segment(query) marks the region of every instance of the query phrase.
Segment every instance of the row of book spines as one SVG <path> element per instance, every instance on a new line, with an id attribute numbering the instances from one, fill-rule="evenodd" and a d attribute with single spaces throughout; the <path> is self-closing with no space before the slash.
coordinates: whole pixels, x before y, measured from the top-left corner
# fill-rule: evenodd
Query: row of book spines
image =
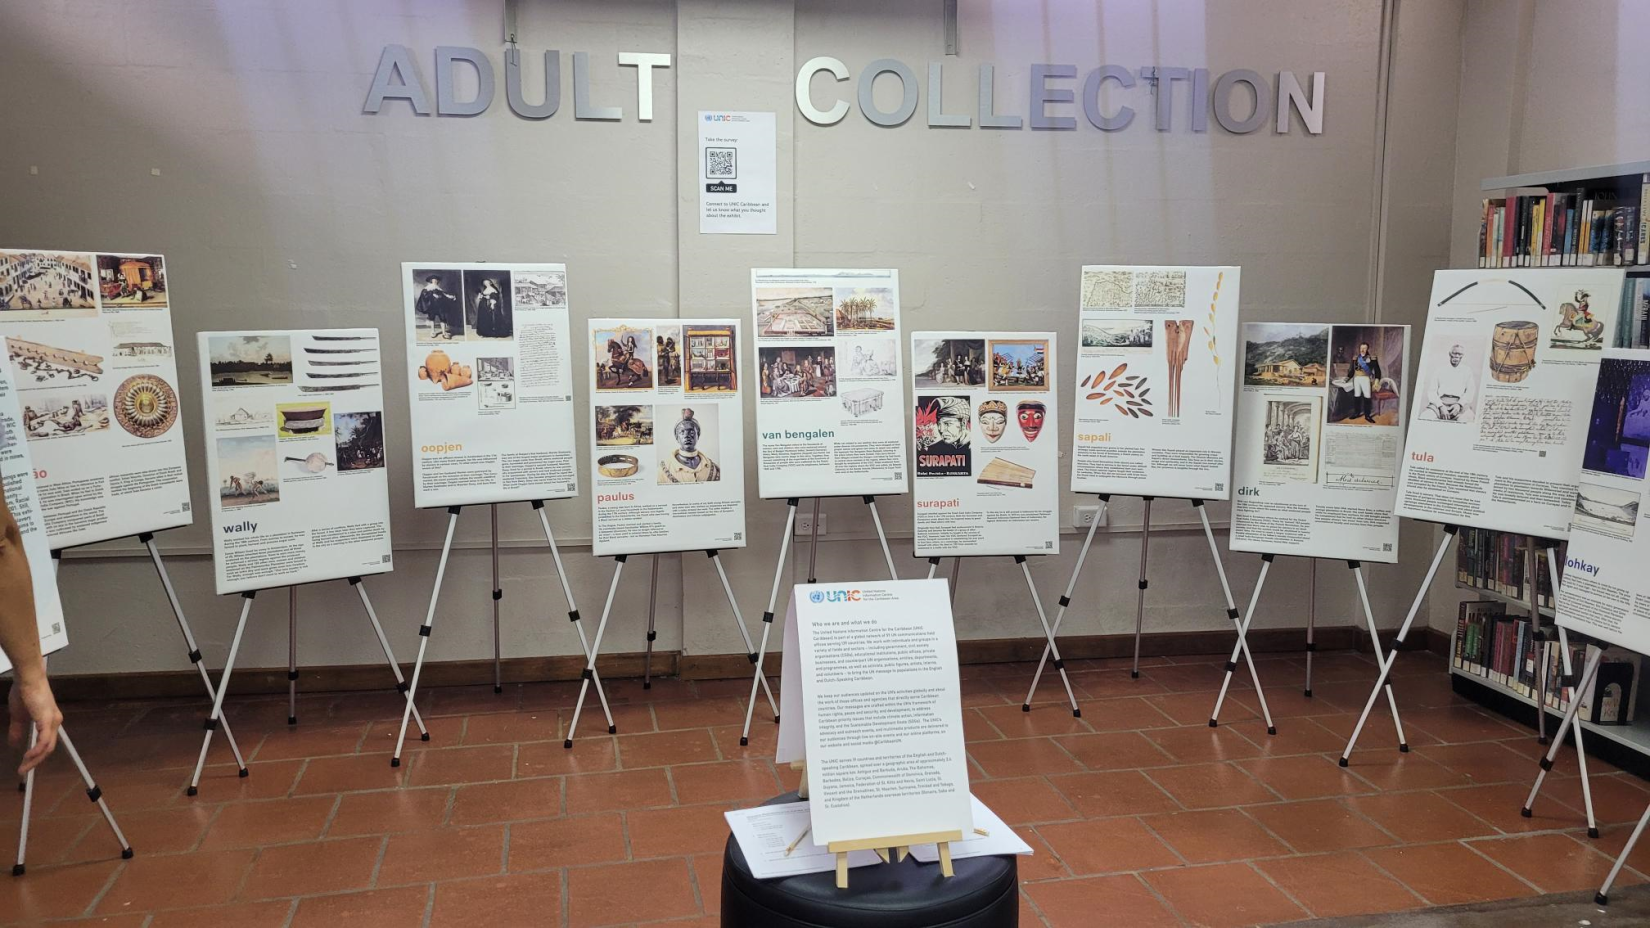
<path id="1" fill-rule="evenodd" d="M 1479 267 L 1629 266 L 1650 263 L 1650 175 L 1643 175 L 1638 202 L 1619 204 L 1614 194 L 1597 193 L 1589 197 L 1584 187 L 1568 193 L 1556 193 L 1540 188 L 1502 198 L 1484 198 L 1481 222 Z"/>
<path id="2" fill-rule="evenodd" d="M 1534 639 L 1529 621 L 1499 613 L 1479 612 L 1467 615 L 1465 609 L 1458 621 L 1454 661 L 1456 668 L 1489 680 L 1529 698 L 1534 699 L 1536 672 L 1540 664 L 1536 656 L 1539 643 Z"/>
<path id="3" fill-rule="evenodd" d="M 1633 277 L 1628 279 L 1629 286 L 1624 288 L 1622 309 L 1619 315 L 1619 331 L 1617 341 L 1619 347 L 1640 348 L 1650 347 L 1650 278 Z"/>
<path id="4" fill-rule="evenodd" d="M 1525 585 L 1527 539 L 1523 536 L 1481 529 L 1462 529 L 1457 540 L 1457 579 L 1462 585 L 1486 590 L 1521 601 L 1527 601 L 1528 591 Z M 1537 549 L 1536 589 L 1538 605 L 1552 609 L 1554 601 L 1545 549 Z"/>

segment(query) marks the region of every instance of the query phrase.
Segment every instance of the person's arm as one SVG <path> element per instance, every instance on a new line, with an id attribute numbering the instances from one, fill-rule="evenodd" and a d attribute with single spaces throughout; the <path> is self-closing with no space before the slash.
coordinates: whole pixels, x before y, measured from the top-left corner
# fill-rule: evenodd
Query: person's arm
<path id="1" fill-rule="evenodd" d="M 38 727 L 38 740 L 25 754 L 18 772 L 23 775 L 44 760 L 56 747 L 58 729 L 62 718 L 48 683 L 40 645 L 30 568 L 25 555 L 19 528 L 0 490 L 0 647 L 12 664 L 14 677 L 9 696 L 10 720 L 9 741 L 14 745 L 21 743 L 31 721 Z"/>

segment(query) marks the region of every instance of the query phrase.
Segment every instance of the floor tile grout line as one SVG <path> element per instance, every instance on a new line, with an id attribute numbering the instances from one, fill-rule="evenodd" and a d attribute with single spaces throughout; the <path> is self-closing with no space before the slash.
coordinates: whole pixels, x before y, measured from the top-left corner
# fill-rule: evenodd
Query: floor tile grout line
<path id="1" fill-rule="evenodd" d="M 1525 878 L 1505 865 L 1479 850 L 1467 840 L 1459 840 L 1455 843 L 1465 848 L 1470 852 L 1487 861 L 1493 866 L 1507 873 L 1515 879 L 1534 890 L 1535 894 L 1540 895 L 1545 894 L 1543 890 L 1532 881 Z"/>
<path id="2" fill-rule="evenodd" d="M 1282 886 L 1260 867 L 1256 865 L 1254 859 L 1244 861 L 1248 868 L 1276 890 L 1288 901 L 1296 906 L 1310 918 L 1318 916 L 1316 912 L 1306 905 L 1292 893 Z"/>

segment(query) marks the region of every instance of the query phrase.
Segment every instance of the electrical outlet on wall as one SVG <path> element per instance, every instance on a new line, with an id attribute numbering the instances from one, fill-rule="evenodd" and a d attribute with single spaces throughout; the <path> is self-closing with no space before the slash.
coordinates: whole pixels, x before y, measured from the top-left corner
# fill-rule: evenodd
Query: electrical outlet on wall
<path id="1" fill-rule="evenodd" d="M 810 512 L 806 514 L 798 513 L 795 523 L 795 535 L 800 536 L 810 536 L 813 532 L 814 515 Z M 827 515 L 823 512 L 818 515 L 818 535 L 827 535 Z"/>
<path id="2" fill-rule="evenodd" d="M 1073 507 L 1071 521 L 1072 527 L 1081 530 L 1086 530 L 1098 520 L 1100 526 L 1104 527 L 1107 523 L 1105 508 L 1097 505 L 1079 505 Z"/>

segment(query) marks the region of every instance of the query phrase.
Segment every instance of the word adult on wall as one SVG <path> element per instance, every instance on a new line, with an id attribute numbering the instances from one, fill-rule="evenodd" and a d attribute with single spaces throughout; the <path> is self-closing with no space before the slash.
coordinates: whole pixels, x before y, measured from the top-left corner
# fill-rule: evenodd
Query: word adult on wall
<path id="1" fill-rule="evenodd" d="M 1091 125 L 1105 132 L 1127 129 L 1137 116 L 1134 107 L 1117 103 L 1114 91 L 1137 96 L 1153 110 L 1156 130 L 1168 131 L 1174 126 L 1177 95 L 1189 105 L 1188 127 L 1194 132 L 1207 132 L 1210 113 L 1224 130 L 1237 134 L 1251 133 L 1271 122 L 1277 134 L 1291 132 L 1293 109 L 1309 135 L 1322 134 L 1325 98 L 1325 72 L 1311 73 L 1309 94 L 1293 71 L 1279 71 L 1271 81 L 1252 69 L 1234 69 L 1213 77 L 1209 69 L 1151 65 L 1132 69 L 1107 63 L 1088 71 L 1079 87 L 1077 65 L 1038 63 L 1029 65 L 1028 119 L 1011 110 L 998 111 L 995 65 L 977 65 L 977 105 L 973 115 L 944 111 L 942 63 L 928 62 L 926 122 L 930 128 L 969 128 L 977 117 L 980 128 L 1019 129 L 1076 130 L 1078 107 Z M 873 60 L 859 73 L 856 102 L 864 116 L 874 124 L 889 127 L 905 124 L 917 112 L 919 79 L 911 67 L 896 58 Z M 811 90 L 815 75 L 829 72 L 839 83 L 853 77 L 849 68 L 838 58 L 820 55 L 805 62 L 796 76 L 795 95 L 798 111 L 817 125 L 833 125 L 843 120 L 854 104 L 840 97 L 821 110 Z M 885 74 L 901 88 L 900 105 L 885 110 L 875 102 L 874 85 Z M 1051 113 L 1049 106 L 1064 104 L 1072 109 Z"/>
<path id="2" fill-rule="evenodd" d="M 437 46 L 434 51 L 436 86 L 435 114 L 445 116 L 474 116 L 484 113 L 495 99 L 496 81 L 492 61 L 481 49 L 465 46 Z M 408 47 L 400 45 L 385 45 L 363 108 L 367 114 L 378 114 L 387 100 L 407 100 L 416 116 L 432 114 L 429 96 Z M 523 68 L 519 49 L 509 48 L 504 55 L 506 96 L 510 110 L 524 119 L 546 119 L 558 113 L 561 100 L 560 51 L 544 51 L 542 97 L 539 103 L 530 103 L 523 88 Z M 618 66 L 637 68 L 637 120 L 653 120 L 653 69 L 671 67 L 670 54 L 620 51 L 617 56 Z M 622 107 L 599 105 L 591 101 L 589 53 L 573 52 L 574 119 L 615 121 L 623 119 Z M 454 82 L 459 61 L 474 73 L 475 93 L 469 99 L 460 99 Z"/>

